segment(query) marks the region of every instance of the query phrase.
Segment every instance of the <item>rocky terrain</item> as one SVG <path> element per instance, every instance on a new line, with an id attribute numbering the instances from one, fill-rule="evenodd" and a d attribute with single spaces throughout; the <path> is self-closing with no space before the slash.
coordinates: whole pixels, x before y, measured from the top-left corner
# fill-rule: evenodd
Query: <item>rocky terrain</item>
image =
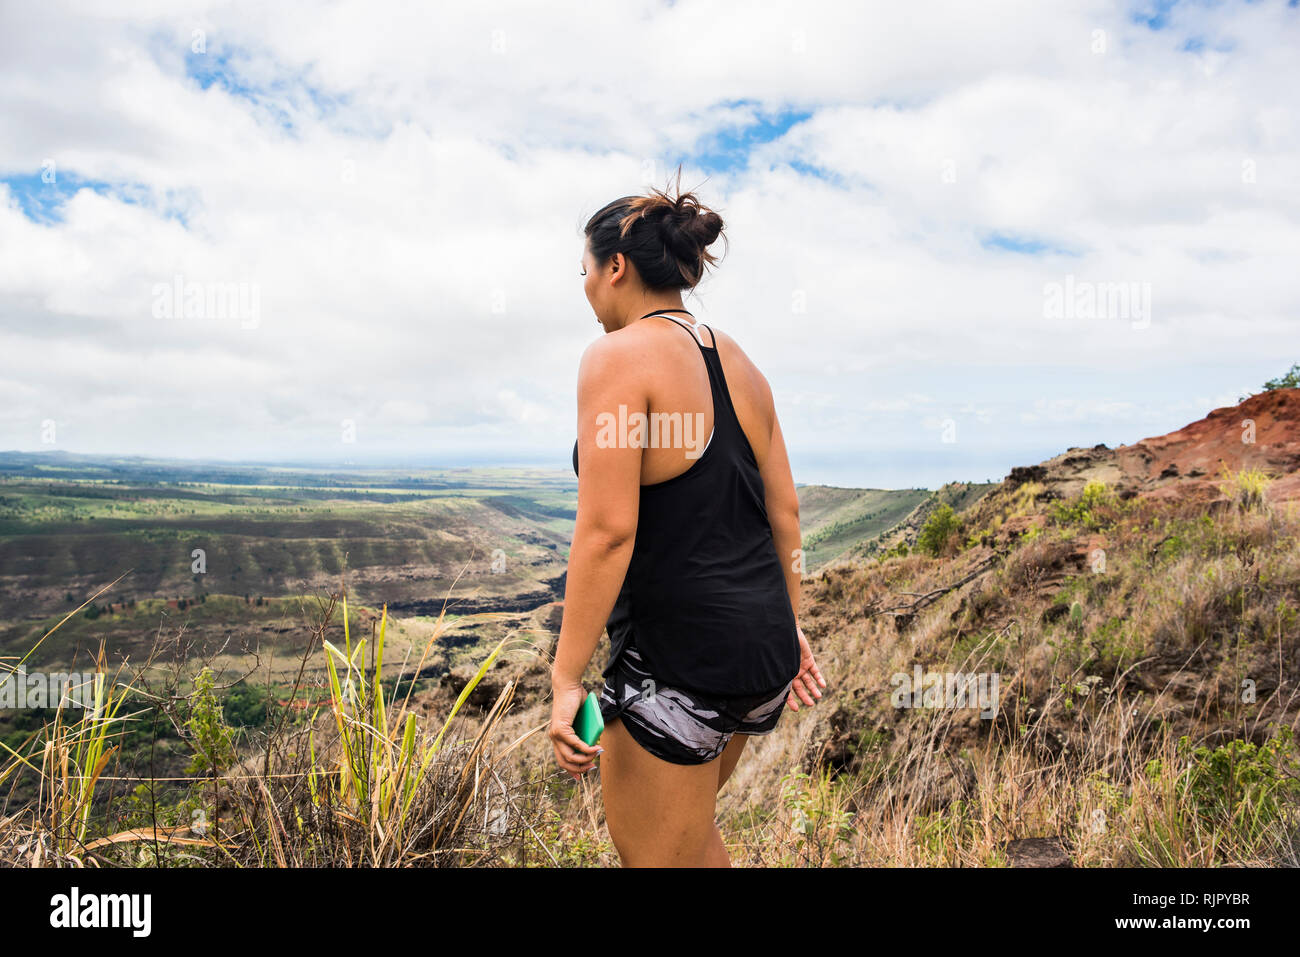
<path id="1" fill-rule="evenodd" d="M 1188 812 L 1167 802 L 1192 800 L 1160 768 L 1190 767 L 1177 739 L 1214 744 L 1235 739 L 1265 748 L 1279 728 L 1300 727 L 1300 516 L 1300 389 L 1279 389 L 1259 394 L 1176 431 L 1117 448 L 1074 448 L 1037 465 L 1015 468 L 1003 482 L 957 509 L 960 527 L 941 556 L 910 554 L 841 560 L 804 579 L 801 621 L 830 684 L 818 706 L 787 713 L 775 734 L 754 740 L 719 800 L 720 819 L 736 830 L 751 827 L 748 808 L 789 805 L 791 775 L 831 774 L 822 785 L 803 785 L 856 817 L 850 858 L 858 863 L 1051 865 L 1180 864 L 1251 860 L 1264 846 L 1255 830 L 1202 844 L 1203 834 L 1156 834 L 1155 818 Z M 890 707 L 891 676 L 921 667 L 999 673 L 1003 691 L 992 721 L 964 711 L 916 712 Z M 475 693 L 484 705 L 515 681 L 515 707 L 507 737 L 533 736 L 517 754 L 524 775 L 556 770 L 544 729 L 549 717 L 547 658 L 501 663 Z M 561 612 L 558 605 L 536 611 L 534 625 L 552 650 Z M 445 677 L 433 710 L 444 709 L 469 677 L 466 667 Z M 1078 820 L 1099 814 L 1124 818 L 1127 831 L 1080 828 Z M 1265 475 L 1260 502 L 1241 497 L 1253 469 Z M 585 679 L 596 690 L 607 647 L 602 641 Z M 899 541 L 914 541 L 925 511 L 895 529 Z M 970 840 L 925 840 L 930 828 L 949 835 L 970 827 Z M 945 495 L 962 506 L 960 488 Z"/>
<path id="2" fill-rule="evenodd" d="M 1045 499 L 1068 498 L 1078 495 L 1089 480 L 1099 480 L 1118 490 L 1123 497 L 1139 496 L 1208 503 L 1228 499 L 1221 482 L 1223 470 L 1260 469 L 1274 477 L 1266 495 L 1273 502 L 1300 497 L 1300 389 L 1278 389 L 1253 395 L 1237 406 L 1221 408 L 1176 431 L 1112 449 L 1100 444 L 1092 449 L 1073 448 L 1038 465 L 1013 469 L 1007 480 L 1012 486 L 1031 481 L 1045 485 Z"/>

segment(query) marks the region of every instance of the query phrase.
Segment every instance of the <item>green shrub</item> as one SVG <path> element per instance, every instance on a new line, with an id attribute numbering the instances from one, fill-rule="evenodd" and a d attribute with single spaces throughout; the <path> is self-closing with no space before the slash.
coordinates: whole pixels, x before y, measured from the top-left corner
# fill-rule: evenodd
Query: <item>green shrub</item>
<path id="1" fill-rule="evenodd" d="M 1145 650 L 1145 640 L 1139 630 L 1126 618 L 1112 616 L 1094 631 L 1091 637 L 1091 645 L 1095 654 L 1096 663 L 1105 670 L 1116 670 L 1136 660 Z"/>
<path id="2" fill-rule="evenodd" d="M 1293 388 L 1300 387 L 1300 363 L 1295 363 L 1286 374 L 1278 378 L 1270 380 L 1264 383 L 1263 388 L 1266 392 L 1281 388 Z"/>
<path id="3" fill-rule="evenodd" d="M 264 687 L 241 680 L 231 687 L 223 704 L 223 712 L 226 722 L 235 727 L 245 727 L 262 725 L 266 720 L 268 695 Z"/>
<path id="4" fill-rule="evenodd" d="M 1058 522 L 1066 524 L 1079 524 L 1095 530 L 1100 528 L 1103 523 L 1099 510 L 1115 501 L 1113 493 L 1101 480 L 1089 480 L 1078 499 L 1071 503 L 1059 503 L 1055 509 L 1055 517 Z"/>
<path id="5" fill-rule="evenodd" d="M 192 736 L 194 755 L 185 772 L 190 774 L 211 772 L 215 775 L 232 764 L 235 758 L 232 729 L 225 722 L 222 707 L 213 690 L 213 676 L 210 668 L 205 667 L 194 680 L 195 690 L 190 701 L 189 713 L 186 724 Z"/>
<path id="6" fill-rule="evenodd" d="M 1282 388 L 1293 388 L 1300 387 L 1300 363 L 1295 363 L 1287 373 L 1280 377 L 1264 382 L 1262 391 L 1270 391 Z M 1242 402 L 1258 393 L 1249 392 L 1238 397 L 1238 402 Z"/>
<path id="7" fill-rule="evenodd" d="M 1076 601 L 1071 604 L 1068 618 L 1070 626 L 1076 633 L 1082 633 L 1084 626 L 1084 612 L 1082 604 Z"/>
<path id="8" fill-rule="evenodd" d="M 1243 740 L 1235 739 L 1213 748 L 1204 746 L 1192 748 L 1186 735 L 1178 740 L 1176 761 L 1183 767 L 1176 784 L 1177 792 L 1183 803 L 1206 827 L 1227 831 L 1247 848 L 1257 848 L 1279 824 L 1283 825 L 1300 801 L 1300 757 L 1294 752 L 1291 730 L 1283 725 L 1262 747 Z M 1147 777 L 1157 778 L 1162 771 L 1160 758 L 1146 764 Z"/>
<path id="9" fill-rule="evenodd" d="M 932 557 L 939 557 L 947 548 L 949 543 L 958 531 L 960 523 L 951 507 L 945 503 L 939 505 L 928 517 L 918 537 L 917 546 Z"/>

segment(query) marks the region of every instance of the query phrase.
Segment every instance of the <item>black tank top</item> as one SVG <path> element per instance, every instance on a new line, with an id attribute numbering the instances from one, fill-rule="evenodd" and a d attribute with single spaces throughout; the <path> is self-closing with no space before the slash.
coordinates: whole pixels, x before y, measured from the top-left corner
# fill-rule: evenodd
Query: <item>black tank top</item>
<path id="1" fill-rule="evenodd" d="M 797 675 L 801 658 L 796 622 L 766 511 L 764 487 L 754 454 L 732 404 L 711 329 L 712 346 L 697 340 L 710 379 L 715 427 L 706 448 L 682 474 L 661 482 L 640 486 L 638 527 L 627 574 L 607 623 L 612 649 L 603 675 L 608 681 L 630 640 L 651 674 L 668 686 L 719 696 L 745 696 L 777 691 Z M 695 338 L 700 334 L 672 316 L 652 312 L 674 321 Z M 572 465 L 578 470 L 576 441 Z"/>

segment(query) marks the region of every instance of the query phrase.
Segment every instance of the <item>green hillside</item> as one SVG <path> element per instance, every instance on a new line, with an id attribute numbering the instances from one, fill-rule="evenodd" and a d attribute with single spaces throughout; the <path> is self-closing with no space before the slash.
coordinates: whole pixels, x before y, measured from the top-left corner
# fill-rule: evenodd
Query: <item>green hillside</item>
<path id="1" fill-rule="evenodd" d="M 931 494 L 926 489 L 891 490 L 871 489 L 852 489 L 815 485 L 798 487 L 806 573 L 810 574 L 828 563 L 852 552 L 861 544 L 875 539 L 897 525 Z"/>

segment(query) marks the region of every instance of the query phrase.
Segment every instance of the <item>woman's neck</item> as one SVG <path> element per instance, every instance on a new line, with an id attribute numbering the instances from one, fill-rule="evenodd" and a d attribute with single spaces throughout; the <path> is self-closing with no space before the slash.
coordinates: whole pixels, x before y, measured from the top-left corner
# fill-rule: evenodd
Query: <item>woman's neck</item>
<path id="1" fill-rule="evenodd" d="M 689 314 L 685 309 L 679 297 L 675 303 L 666 303 L 652 308 L 652 304 L 643 302 L 637 305 L 634 309 L 630 310 L 624 322 L 625 326 L 657 313 L 666 312 Z"/>

